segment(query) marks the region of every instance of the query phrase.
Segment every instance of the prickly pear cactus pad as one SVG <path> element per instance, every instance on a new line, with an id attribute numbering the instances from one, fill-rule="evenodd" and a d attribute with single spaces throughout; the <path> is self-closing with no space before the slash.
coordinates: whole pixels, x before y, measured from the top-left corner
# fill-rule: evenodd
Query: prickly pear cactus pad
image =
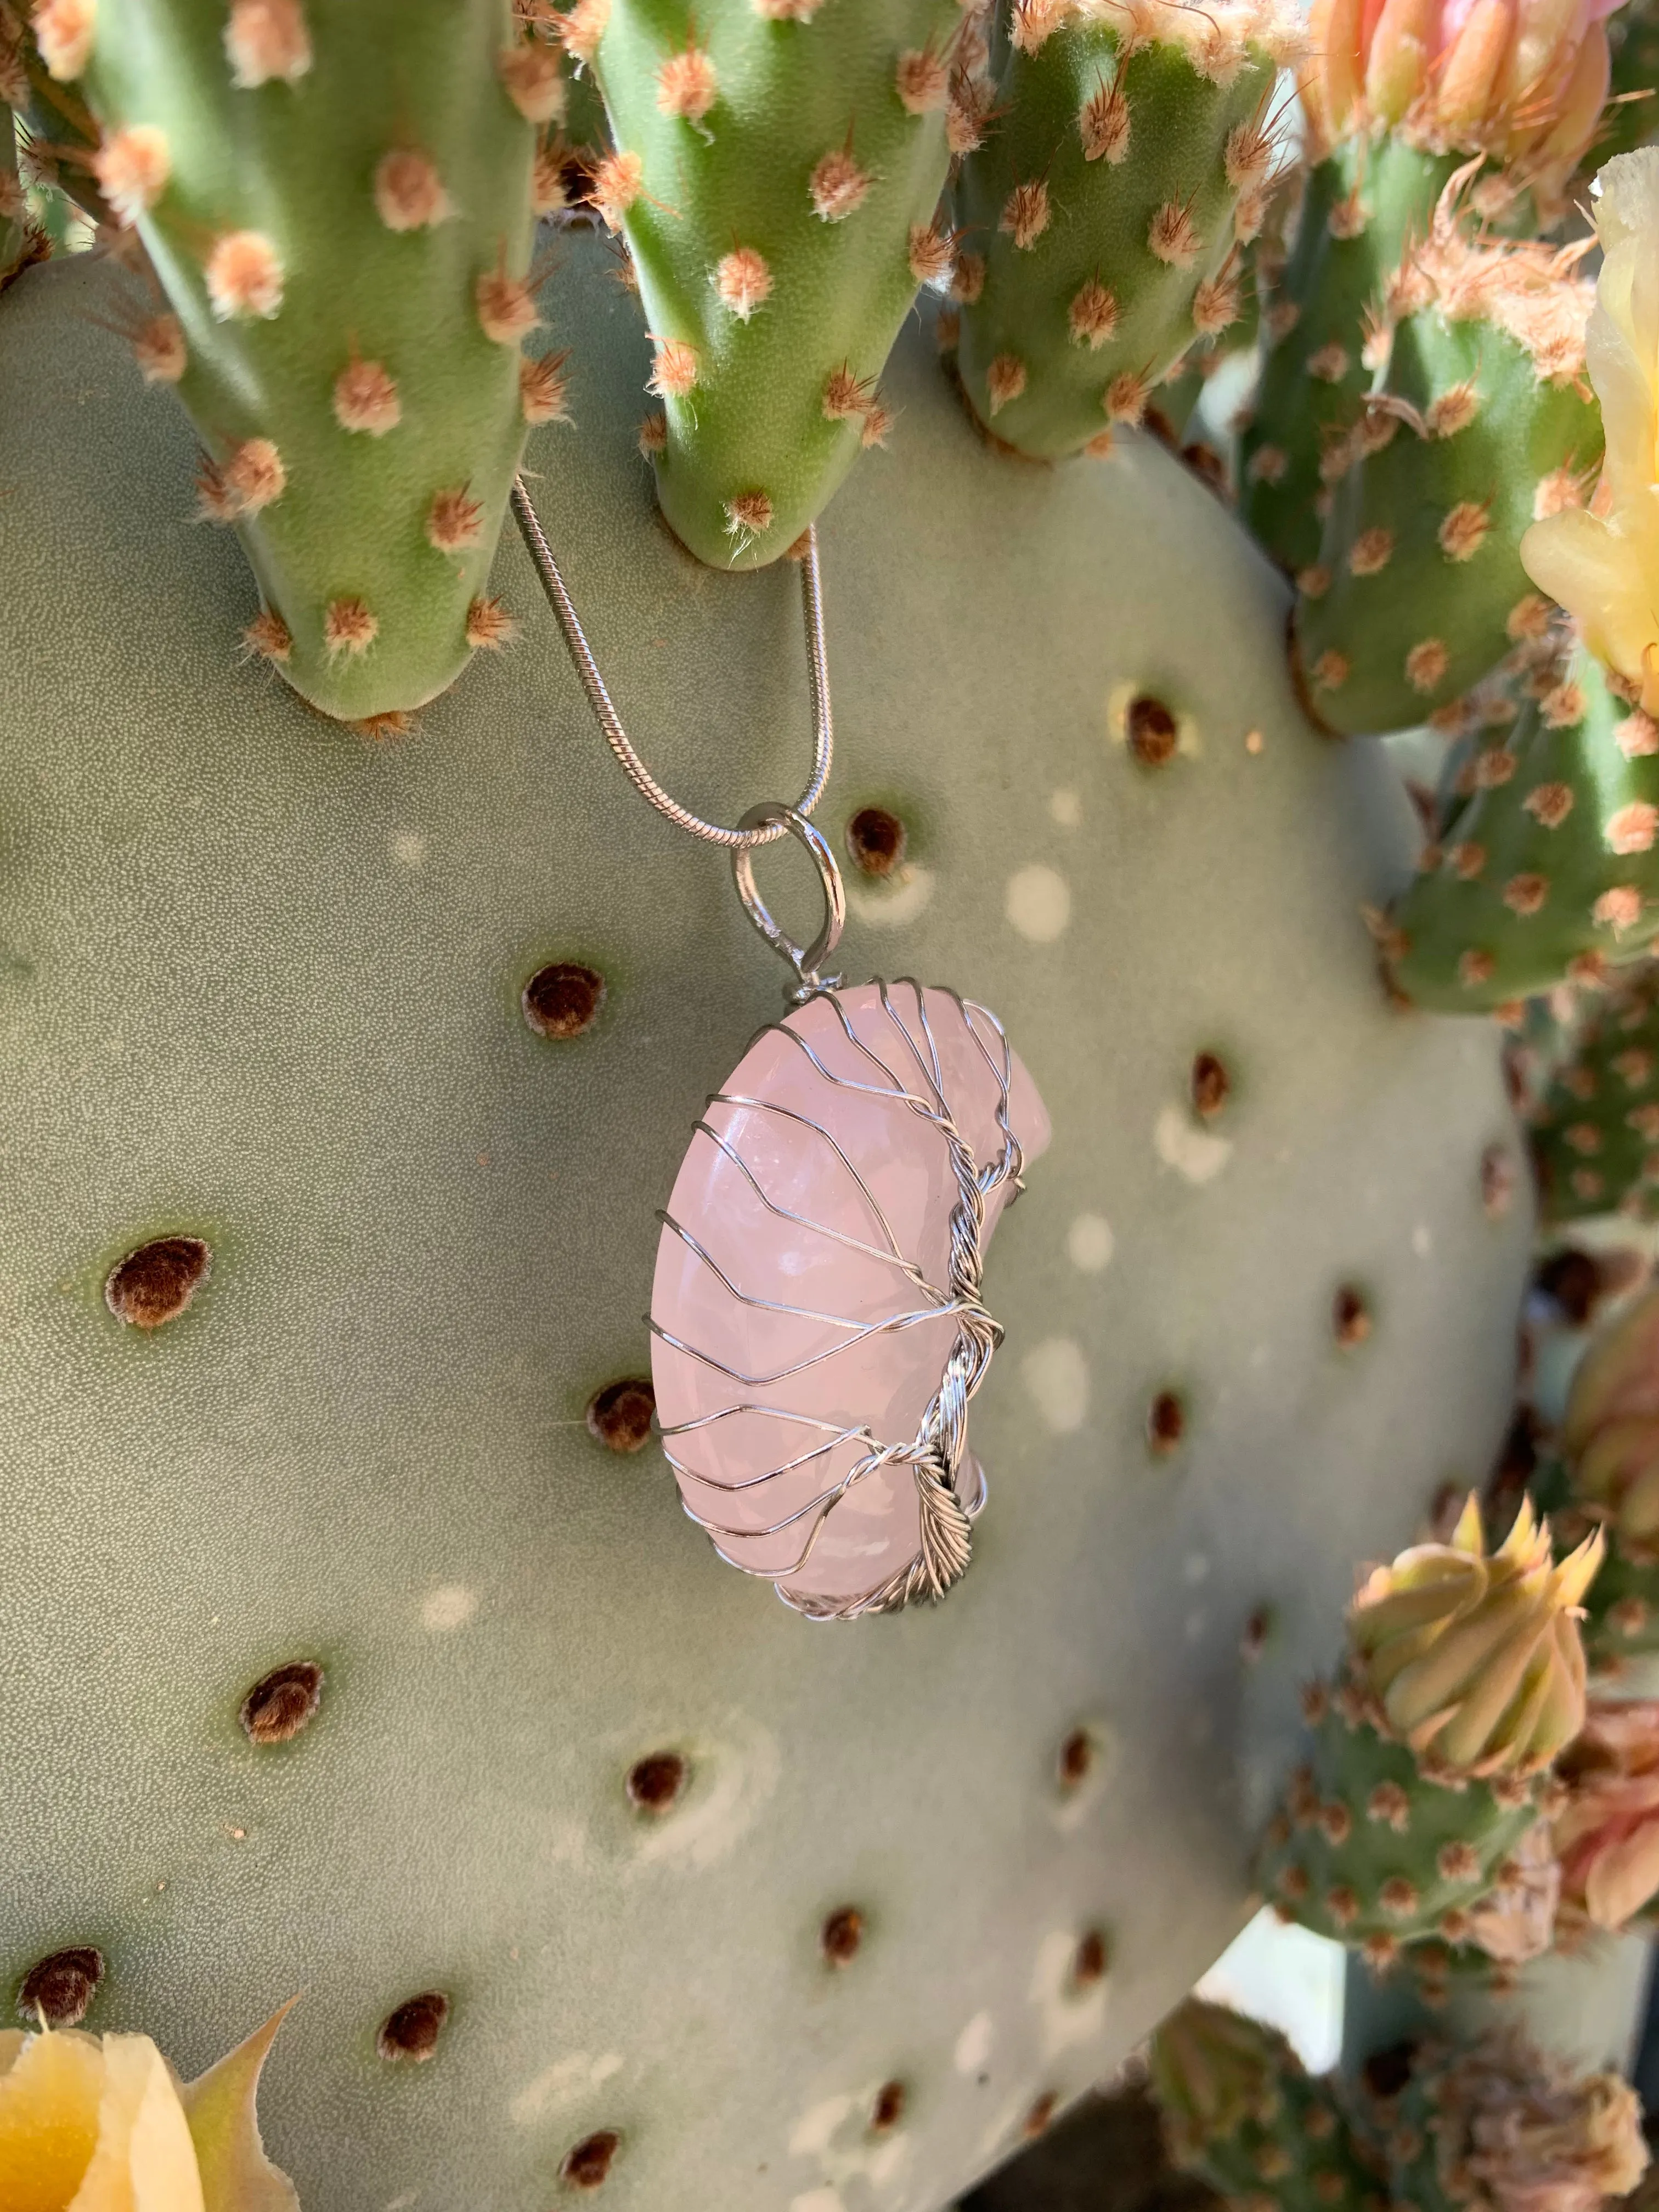
<path id="1" fill-rule="evenodd" d="M 1353 2136 L 1348 2115 L 1328 2078 L 1310 2077 L 1283 2034 L 1220 2006 L 1189 1997 L 1161 2025 L 1150 2046 L 1151 2076 L 1169 2151 L 1175 2162 L 1234 2203 L 1273 2207 L 1275 2212 L 1382 2212 L 1381 2174 L 1370 2166 Z"/>
<path id="2" fill-rule="evenodd" d="M 1540 669 L 1518 717 L 1500 739 L 1473 747 L 1455 775 L 1464 802 L 1421 856 L 1422 872 L 1394 908 L 1387 948 L 1399 987 L 1419 1006 L 1470 1012 L 1508 1006 L 1566 981 L 1596 983 L 1643 956 L 1650 941 L 1644 922 L 1659 897 L 1653 850 L 1659 829 L 1659 724 L 1614 690 L 1601 665 L 1581 653 L 1564 672 Z M 1534 601 L 1537 618 L 1547 617 L 1545 603 Z"/>
<path id="3" fill-rule="evenodd" d="M 1581 505 L 1593 489 L 1602 443 L 1600 416 L 1584 381 L 1584 338 L 1593 289 L 1570 273 L 1577 250 L 1478 240 L 1464 236 L 1455 183 L 1442 199 L 1430 238 L 1409 256 L 1389 288 L 1388 364 L 1344 444 L 1332 446 L 1321 465 L 1334 491 L 1316 565 L 1300 572 L 1296 647 L 1318 716 L 1343 734 L 1381 733 L 1412 726 L 1459 699 L 1502 660 L 1534 594 L 1520 556 L 1521 536 L 1536 515 Z"/>
<path id="4" fill-rule="evenodd" d="M 1358 910 L 1407 865 L 1411 811 L 1379 751 L 1330 746 L 1299 717 L 1285 665 L 1283 589 L 1206 491 L 1149 440 L 1097 464 L 1040 471 L 985 447 L 940 375 L 931 331 L 902 337 L 885 377 L 905 437 L 847 484 L 821 531 L 838 752 L 820 821 L 848 857 L 848 972 L 937 978 L 1000 1012 L 1053 1117 L 1054 1140 L 996 1233 L 984 1291 L 1007 1337 L 974 1405 L 972 1442 L 990 1480 L 969 1574 L 942 1605 L 842 1627 L 805 1622 L 713 1556 L 648 1434 L 647 1304 L 664 1204 L 703 1104 L 784 1000 L 722 860 L 644 808 L 603 746 L 516 540 L 490 580 L 524 628 L 398 743 L 368 744 L 224 650 L 254 599 L 235 547 L 178 514 L 188 426 L 135 391 L 102 267 L 84 258 L 27 271 L 0 312 L 0 533 L 9 714 L 0 823 L 1 1291 L 0 1631 L 7 1656 L 0 1987 L 71 1951 L 87 2031 L 143 2030 L 187 2076 L 298 1990 L 260 2093 L 264 2142 L 310 2212 L 471 2203 L 532 2212 L 593 2185 L 616 2207 L 933 2212 L 1128 2051 L 1212 1960 L 1249 1909 L 1240 1768 L 1263 1796 L 1302 1681 L 1326 1661 L 1356 1559 L 1389 1555 L 1437 1481 L 1486 1468 L 1509 1417 L 1528 1208 L 1483 1203 L 1483 1161 L 1519 1158 L 1491 1025 L 1402 1018 L 1386 1000 Z M 794 569 L 722 576 L 662 531 L 635 437 L 650 349 L 603 240 L 572 234 L 540 312 L 570 362 L 574 429 L 532 440 L 537 501 L 622 713 L 669 789 L 723 819 L 800 785 L 810 730 Z M 764 853 L 760 888 L 798 928 L 809 879 Z"/>
<path id="5" fill-rule="evenodd" d="M 1347 435 L 1359 422 L 1373 374 L 1364 363 L 1367 311 L 1380 301 L 1413 229 L 1419 232 L 1455 161 L 1388 137 L 1372 143 L 1360 136 L 1308 168 L 1292 243 L 1281 269 L 1270 264 L 1262 322 L 1265 343 L 1261 375 L 1241 442 L 1241 515 L 1266 550 L 1293 576 L 1317 566 L 1322 518 L 1334 499 L 1322 469 L 1328 454 L 1335 468 L 1347 458 Z"/>
<path id="6" fill-rule="evenodd" d="M 1109 444 L 1114 426 L 1139 424 L 1158 381 L 1188 350 L 1222 332 L 1241 313 L 1240 256 L 1261 224 L 1274 151 L 1273 73 L 1299 45 L 1295 26 L 1268 0 L 1200 11 L 1143 0 L 1120 16 L 1051 0 L 1022 0 L 1000 34 L 983 92 L 984 142 L 967 153 L 953 203 L 969 240 L 956 283 L 963 302 L 959 362 L 963 386 L 980 420 L 1022 453 L 1047 458 Z"/>
<path id="7" fill-rule="evenodd" d="M 1593 1001 L 1573 1055 L 1556 1070 L 1547 1090 L 1529 1116 L 1545 1212 L 1557 1224 L 1617 1212 L 1644 1220 L 1659 1218 L 1659 972 L 1645 963 L 1626 986 Z"/>
<path id="8" fill-rule="evenodd" d="M 596 173 L 592 201 L 609 224 L 623 229 L 656 349 L 641 444 L 654 459 L 664 514 L 685 544 L 715 566 L 748 567 L 775 560 L 814 519 L 864 447 L 884 442 L 893 421 L 878 382 L 890 345 L 921 282 L 948 282 L 954 243 L 935 213 L 948 166 L 946 105 L 964 24 L 955 0 L 841 0 L 820 14 L 819 0 L 720 0 L 690 9 L 680 0 L 613 0 L 607 15 L 588 4 L 568 17 L 565 37 L 595 62 L 616 145 Z"/>
<path id="9" fill-rule="evenodd" d="M 236 526 L 264 600 L 245 629 L 246 642 L 324 713 L 357 720 L 405 713 L 447 687 L 477 647 L 501 644 L 507 620 L 483 590 L 526 425 L 562 411 L 558 368 L 520 351 L 538 321 L 527 277 L 536 130 L 563 101 L 558 48 L 520 36 L 509 0 L 404 0 L 390 11 L 347 0 L 46 0 L 34 20 L 51 76 L 87 96 L 103 131 L 92 172 L 119 222 L 135 226 L 167 304 L 137 287 L 112 311 L 130 328 L 138 377 L 182 398 L 205 449 L 194 471 L 202 519 Z M 157 507 L 158 520 L 190 510 L 189 466 Z"/>

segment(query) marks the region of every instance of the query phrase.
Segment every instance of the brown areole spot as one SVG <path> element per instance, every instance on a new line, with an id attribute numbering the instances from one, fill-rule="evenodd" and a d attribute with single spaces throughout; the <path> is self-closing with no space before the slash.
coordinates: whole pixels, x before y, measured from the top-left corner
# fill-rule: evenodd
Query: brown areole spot
<path id="1" fill-rule="evenodd" d="M 156 1328 L 183 1313 L 208 1273 L 212 1255 L 204 1241 L 191 1236 L 170 1236 L 152 1240 L 130 1252 L 112 1271 L 105 1284 L 105 1298 L 112 1312 L 129 1325 L 146 1330 Z"/>
<path id="2" fill-rule="evenodd" d="M 18 2011 L 33 2027 L 64 2029 L 77 2027 L 86 2014 L 106 1968 L 101 1954 L 94 1947 L 70 1947 L 39 1960 L 25 1974 L 18 1992 Z"/>
<path id="3" fill-rule="evenodd" d="M 432 2056 L 449 2012 L 449 1999 L 441 1991 L 427 1991 L 404 2001 L 388 2015 L 377 2033 L 377 2048 L 383 2057 L 397 2061 L 423 2062 Z"/>
<path id="4" fill-rule="evenodd" d="M 623 1455 L 639 1451 L 649 1439 L 655 1407 L 654 1391 L 651 1381 L 641 1377 L 623 1377 L 604 1387 L 591 1400 L 585 1413 L 589 1432 L 610 1450 Z"/>
<path id="5" fill-rule="evenodd" d="M 267 1746 L 290 1741 L 311 1723 L 318 1709 L 325 1678 L 322 1668 L 312 1661 L 287 1663 L 264 1677 L 246 1695 L 240 1709 L 240 1723 L 246 1735 L 256 1745 Z"/>
<path id="6" fill-rule="evenodd" d="M 561 962 L 544 966 L 531 977 L 521 993 L 521 1005 L 526 1023 L 541 1036 L 560 1042 L 580 1036 L 593 1025 L 607 996 L 605 981 L 593 969 L 581 963 Z"/>

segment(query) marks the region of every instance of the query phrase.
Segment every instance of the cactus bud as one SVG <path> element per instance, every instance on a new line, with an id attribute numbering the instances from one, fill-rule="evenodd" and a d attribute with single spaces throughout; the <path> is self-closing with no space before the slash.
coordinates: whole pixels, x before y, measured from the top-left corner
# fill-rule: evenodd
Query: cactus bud
<path id="1" fill-rule="evenodd" d="M 1595 1534 L 1558 1566 L 1553 1564 L 1548 1525 L 1536 1522 L 1527 1500 L 1499 1552 L 1486 1557 L 1478 1502 L 1472 1494 L 1449 1544 L 1418 1546 L 1371 1574 L 1350 1610 L 1350 1636 L 1364 1682 L 1389 1724 L 1429 1766 L 1460 1775 L 1528 1775 L 1545 1766 L 1583 1725 L 1585 1663 L 1573 1614 L 1600 1563 L 1602 1540 Z"/>

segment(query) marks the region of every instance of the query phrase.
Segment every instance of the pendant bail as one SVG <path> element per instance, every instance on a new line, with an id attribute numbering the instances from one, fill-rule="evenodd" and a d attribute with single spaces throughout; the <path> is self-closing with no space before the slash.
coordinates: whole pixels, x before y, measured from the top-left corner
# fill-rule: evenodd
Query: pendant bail
<path id="1" fill-rule="evenodd" d="M 754 878 L 753 847 L 735 848 L 732 854 L 732 878 L 747 916 L 761 937 L 790 965 L 797 978 L 797 987 L 787 994 L 791 1004 L 802 1004 L 818 992 L 836 988 L 843 978 L 819 975 L 820 965 L 834 952 L 842 935 L 846 913 L 845 892 L 838 865 L 830 844 L 805 816 L 793 806 L 766 801 L 744 814 L 739 827 L 744 830 L 779 824 L 804 847 L 817 868 L 826 914 L 822 927 L 809 946 L 797 945 L 774 919 L 759 894 Z"/>

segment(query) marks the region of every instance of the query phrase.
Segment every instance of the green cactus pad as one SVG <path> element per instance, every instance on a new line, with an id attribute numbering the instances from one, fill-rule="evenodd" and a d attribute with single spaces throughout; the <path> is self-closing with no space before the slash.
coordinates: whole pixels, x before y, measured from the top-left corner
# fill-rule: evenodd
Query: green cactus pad
<path id="1" fill-rule="evenodd" d="M 1308 169 L 1295 239 L 1281 267 L 1270 264 L 1262 319 L 1267 343 L 1260 381 L 1241 442 L 1240 514 L 1267 553 L 1292 577 L 1318 565 L 1324 515 L 1334 501 L 1321 467 L 1358 422 L 1373 374 L 1364 364 L 1367 312 L 1377 308 L 1409 240 L 1426 235 L 1434 206 L 1457 161 L 1455 155 L 1434 155 L 1386 133 L 1375 138 L 1357 135 Z"/>
<path id="2" fill-rule="evenodd" d="M 1528 1784 L 1491 1784 L 1477 1778 L 1452 1783 L 1425 1777 L 1412 1750 L 1376 1727 L 1357 1692 L 1345 1680 L 1333 1692 L 1318 1685 L 1308 1693 L 1313 1737 L 1310 1759 L 1293 1775 L 1283 1807 L 1267 1831 L 1259 1864 L 1261 1885 L 1285 1916 L 1333 1939 L 1358 1947 L 1381 1971 L 1391 1965 L 1401 1944 L 1437 1934 L 1459 1941 L 1466 1912 L 1492 1887 L 1497 1869 L 1538 1814 Z"/>
<path id="3" fill-rule="evenodd" d="M 1394 328 L 1389 359 L 1358 425 L 1326 466 L 1342 465 L 1315 569 L 1302 571 L 1296 616 L 1296 652 L 1314 710 L 1329 728 L 1346 734 L 1382 733 L 1415 726 L 1462 697 L 1502 660 L 1534 594 L 1519 558 L 1520 537 L 1537 514 L 1588 497 L 1601 450 L 1601 417 L 1583 381 L 1583 333 L 1594 294 L 1587 283 L 1559 270 L 1544 248 L 1465 244 L 1443 210 L 1431 240 L 1401 274 L 1395 299 L 1407 307 Z"/>
<path id="4" fill-rule="evenodd" d="M 1188 9 L 1151 8 L 1134 39 L 1108 15 L 1034 4 L 1015 10 L 994 53 L 984 100 L 994 120 L 963 162 L 953 203 L 964 234 L 959 374 L 975 412 L 999 440 L 1030 456 L 1054 457 L 1109 444 L 1114 426 L 1139 424 L 1159 383 L 1188 351 L 1226 328 L 1242 312 L 1242 252 L 1263 219 L 1273 145 L 1270 105 L 1276 64 L 1294 42 L 1265 6 L 1243 27 Z"/>
<path id="5" fill-rule="evenodd" d="M 1273 2212 L 1382 2212 L 1384 2196 L 1380 2176 L 1364 2154 L 1332 2079 L 1309 2076 L 1286 2039 L 1274 2029 L 1218 2006 L 1190 1997 L 1161 2026 L 1152 2042 L 1149 2062 L 1152 2090 L 1162 2112 L 1165 2141 L 1173 2160 L 1233 2203 Z"/>
<path id="6" fill-rule="evenodd" d="M 683 543 L 704 561 L 726 568 L 760 566 L 782 555 L 823 508 L 864 446 L 884 443 L 893 421 L 878 380 L 921 278 L 948 281 L 953 249 L 936 212 L 948 165 L 946 104 L 961 17 L 953 0 L 839 0 L 820 12 L 817 0 L 613 0 L 595 58 L 617 149 L 595 179 L 594 205 L 624 231 L 657 353 L 650 387 L 659 395 L 641 441 L 655 461 L 661 510 Z M 571 36 L 584 44 L 579 9 Z"/>
<path id="7" fill-rule="evenodd" d="M 545 65 L 558 96 L 557 49 L 518 43 L 510 0 L 407 0 L 390 12 L 351 0 L 247 0 L 226 11 L 222 0 L 137 0 L 98 9 L 86 52 L 46 41 L 46 59 L 87 98 L 104 131 L 94 172 L 105 195 L 137 228 L 172 313 L 136 292 L 124 310 L 145 377 L 176 387 L 202 438 L 201 512 L 236 526 L 265 603 L 247 639 L 313 706 L 342 719 L 404 714 L 447 688 L 478 644 L 500 643 L 505 619 L 482 595 L 529 413 L 543 420 L 559 392 L 527 377 L 519 343 L 536 319 L 526 289 L 535 131 L 520 106 L 542 109 L 534 72 Z M 157 516 L 189 512 L 187 471 Z"/>
<path id="8" fill-rule="evenodd" d="M 1659 981 L 1646 963 L 1625 986 L 1591 1003 L 1571 1055 L 1556 1067 L 1547 1089 L 1529 1115 L 1547 1220 L 1560 1223 L 1617 1212 L 1646 1221 L 1659 1218 Z"/>
<path id="9" fill-rule="evenodd" d="M 898 868 L 849 874 L 846 969 L 946 981 L 1000 1012 L 1050 1109 L 1054 1139 L 995 1236 L 985 1291 L 1007 1335 L 972 1411 L 990 1494 L 966 1577 L 942 1606 L 847 1626 L 806 1623 L 712 1554 L 654 1445 L 613 1452 L 585 1418 L 606 1386 L 641 1374 L 658 1222 L 695 1124 L 787 980 L 742 915 L 726 860 L 643 806 L 605 748 L 515 538 L 496 565 L 526 635 L 431 708 L 408 742 L 368 745 L 223 651 L 253 596 L 235 546 L 167 507 L 191 443 L 184 417 L 136 390 L 101 264 L 86 256 L 32 271 L 0 311 L 0 536 L 9 693 L 0 950 L 8 1134 L 0 1148 L 6 1805 L 0 1988 L 70 1945 L 104 1960 L 87 2027 L 146 2029 L 187 2076 L 298 1990 L 260 2095 L 264 2142 L 311 2212 L 417 2204 L 544 2212 L 606 2169 L 603 2205 L 812 2212 L 890 2188 L 933 2212 L 1126 2055 L 1215 1957 L 1250 1911 L 1236 1776 L 1262 1777 L 1364 1558 L 1405 1540 L 1434 1472 L 1488 1464 L 1509 1417 L 1528 1208 L 1488 1217 L 1482 1158 L 1520 1146 L 1487 1029 L 1397 1018 L 1356 908 L 1409 863 L 1410 810 L 1376 749 L 1331 747 L 1299 715 L 1284 663 L 1285 593 L 1214 499 L 1148 439 L 1102 469 L 1035 469 L 986 448 L 940 375 L 930 331 L 902 338 L 887 373 L 907 435 L 848 483 L 821 532 L 837 758 L 818 821 L 843 853 L 861 811 L 886 809 L 907 832 Z M 573 233 L 544 307 L 550 343 L 581 343 L 580 438 L 547 429 L 527 455 L 538 507 L 626 723 L 669 789 L 721 820 L 801 783 L 811 745 L 796 571 L 719 575 L 662 530 L 635 442 L 647 346 L 602 240 Z M 526 1019 L 526 988 L 564 963 L 605 981 L 582 1034 L 550 1037 Z M 798 931 L 811 880 L 769 851 L 759 885 Z"/>
<path id="10" fill-rule="evenodd" d="M 1462 765 L 1459 781 L 1467 796 L 1443 838 L 1425 851 L 1425 870 L 1393 908 L 1388 948 L 1398 986 L 1417 1004 L 1446 1012 L 1473 1012 L 1507 1006 L 1567 980 L 1594 982 L 1646 952 L 1659 886 L 1655 844 L 1659 828 L 1659 726 L 1613 690 L 1601 665 L 1583 653 L 1540 697 L 1529 698 L 1504 742 L 1480 744 Z"/>

